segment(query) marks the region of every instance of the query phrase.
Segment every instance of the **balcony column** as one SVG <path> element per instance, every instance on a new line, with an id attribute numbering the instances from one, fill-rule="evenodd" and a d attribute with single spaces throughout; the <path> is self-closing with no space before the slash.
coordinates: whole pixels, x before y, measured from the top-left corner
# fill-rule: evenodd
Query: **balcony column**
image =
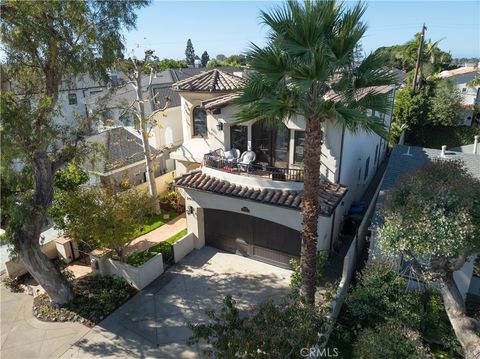
<path id="1" fill-rule="evenodd" d="M 252 125 L 250 122 L 247 127 L 247 148 L 250 152 L 252 149 Z"/>

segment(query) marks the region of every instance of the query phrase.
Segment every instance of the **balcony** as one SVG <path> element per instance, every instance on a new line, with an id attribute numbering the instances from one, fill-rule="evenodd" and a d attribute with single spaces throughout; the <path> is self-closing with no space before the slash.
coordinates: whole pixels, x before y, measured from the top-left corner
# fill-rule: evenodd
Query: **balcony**
<path id="1" fill-rule="evenodd" d="M 258 163 L 242 164 L 234 160 L 227 160 L 217 152 L 211 152 L 211 153 L 204 155 L 203 164 L 204 167 L 218 170 L 224 172 L 244 176 L 249 176 L 277 181 L 290 182 L 304 182 L 304 173 L 303 169 L 295 169 L 274 167 Z"/>

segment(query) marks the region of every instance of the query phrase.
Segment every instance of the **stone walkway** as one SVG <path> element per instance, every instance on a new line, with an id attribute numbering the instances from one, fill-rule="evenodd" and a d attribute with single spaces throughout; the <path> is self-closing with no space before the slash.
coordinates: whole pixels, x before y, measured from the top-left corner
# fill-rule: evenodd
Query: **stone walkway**
<path id="1" fill-rule="evenodd" d="M 160 227 L 148 233 L 137 238 L 131 242 L 129 246 L 125 248 L 125 255 L 131 254 L 132 252 L 145 250 L 160 242 L 166 240 L 186 228 L 186 219 L 185 212 L 179 216 L 166 223 Z"/>
<path id="2" fill-rule="evenodd" d="M 3 284 L 0 286 L 1 304 L 1 314 L 0 318 L 1 334 L 1 341 L 0 358 L 25 359 L 31 358 L 40 359 L 48 359 L 57 358 L 61 355 L 74 343 L 83 337 L 90 329 L 79 323 L 49 323 L 40 321 L 33 317 L 32 311 L 33 297 L 24 293 L 12 293 Z"/>

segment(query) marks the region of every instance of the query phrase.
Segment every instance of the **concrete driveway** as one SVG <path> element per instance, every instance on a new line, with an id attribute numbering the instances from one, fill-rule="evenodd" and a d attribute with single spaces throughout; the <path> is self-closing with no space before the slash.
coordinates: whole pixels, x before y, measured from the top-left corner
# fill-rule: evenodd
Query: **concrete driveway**
<path id="1" fill-rule="evenodd" d="M 198 346 L 192 347 L 186 346 L 186 340 L 192 333 L 187 327 L 189 320 L 196 323 L 206 320 L 205 309 L 220 308 L 224 296 L 230 294 L 237 300 L 242 309 L 248 309 L 252 306 L 270 298 L 280 298 L 288 292 L 291 271 L 225 252 L 208 247 L 199 250 L 195 250 L 189 255 L 129 301 L 104 321 L 95 327 L 63 354 L 60 358 L 77 358 L 81 359 L 97 357 L 108 358 L 201 358 Z"/>
<path id="2" fill-rule="evenodd" d="M 0 286 L 1 306 L 0 326 L 1 330 L 1 346 L 0 357 L 5 359 L 10 358 L 27 359 L 25 358 L 46 359 L 59 358 L 70 346 L 81 338 L 89 331 L 89 328 L 79 323 L 49 323 L 40 321 L 34 317 L 32 311 L 33 297 L 24 293 L 13 293 L 3 285 Z"/>

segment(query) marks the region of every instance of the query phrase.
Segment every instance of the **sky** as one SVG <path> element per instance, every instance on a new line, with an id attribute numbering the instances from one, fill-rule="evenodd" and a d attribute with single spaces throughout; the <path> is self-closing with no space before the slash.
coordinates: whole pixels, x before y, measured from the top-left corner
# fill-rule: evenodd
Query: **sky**
<path id="1" fill-rule="evenodd" d="M 261 46 L 265 44 L 267 29 L 259 20 L 260 10 L 267 10 L 281 3 L 277 1 L 170 1 L 153 0 L 152 4 L 138 12 L 137 29 L 125 34 L 127 50 L 141 57 L 146 49 L 153 49 L 160 58 L 183 59 L 187 40 L 191 38 L 196 54 L 200 56 L 206 50 L 212 58 L 218 54 L 230 55 L 245 52 L 251 42 Z M 364 16 L 368 29 L 362 41 L 363 50 L 368 53 L 379 47 L 405 43 L 420 31 L 423 23 L 427 25 L 426 38 L 435 41 L 443 39 L 438 46 L 445 51 L 450 51 L 453 57 L 480 57 L 480 1 L 367 1 L 367 10 Z"/>

